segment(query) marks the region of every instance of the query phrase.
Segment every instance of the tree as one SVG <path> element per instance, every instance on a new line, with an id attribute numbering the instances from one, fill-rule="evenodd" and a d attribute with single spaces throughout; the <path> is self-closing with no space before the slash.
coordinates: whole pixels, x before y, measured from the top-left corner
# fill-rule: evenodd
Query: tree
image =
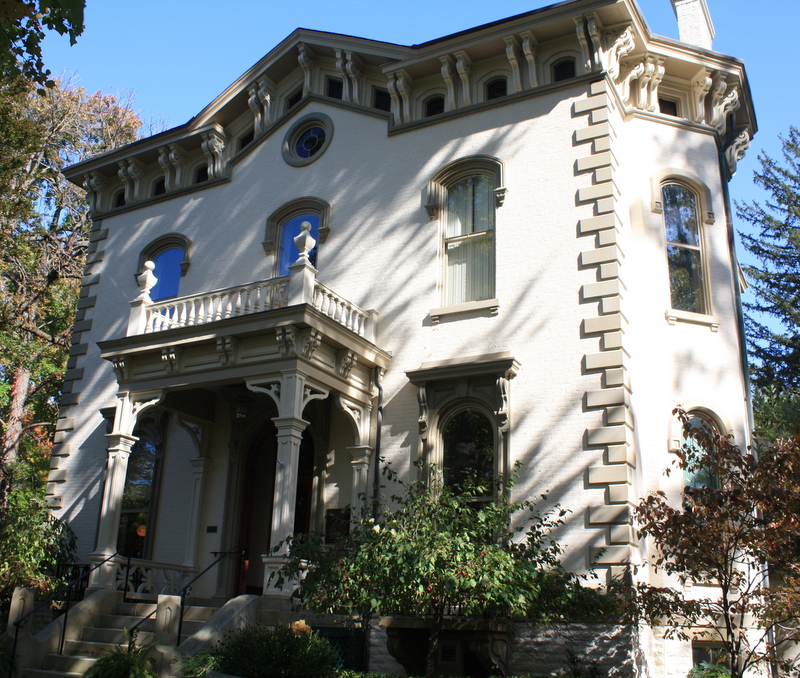
<path id="1" fill-rule="evenodd" d="M 0 0 L 0 81 L 11 82 L 21 77 L 42 86 L 53 87 L 56 81 L 49 79 L 50 71 L 45 68 L 42 58 L 41 47 L 45 29 L 54 30 L 62 35 L 69 34 L 70 44 L 75 44 L 77 36 L 83 32 L 85 0 Z"/>
<path id="2" fill-rule="evenodd" d="M 762 153 L 759 157 L 760 171 L 755 173 L 755 182 L 771 194 L 765 205 L 756 202 L 737 204 L 737 215 L 753 227 L 754 234 L 740 233 L 745 249 L 761 263 L 744 267 L 757 301 L 745 304 L 749 311 L 770 316 L 778 321 L 778 329 L 761 322 L 751 313 L 747 320 L 751 354 L 754 359 L 753 370 L 756 383 L 760 386 L 775 384 L 781 389 L 797 393 L 800 388 L 800 305 L 797 301 L 800 294 L 800 131 L 792 126 L 787 137 L 782 137 L 782 164 Z"/>
<path id="3" fill-rule="evenodd" d="M 692 476 L 700 472 L 711 481 L 700 487 L 685 487 L 681 506 L 671 505 L 662 491 L 643 498 L 633 512 L 639 526 L 639 536 L 651 538 L 657 552 L 649 564 L 654 569 L 713 590 L 711 594 L 689 598 L 676 589 L 639 584 L 632 592 L 634 611 L 651 625 L 667 625 L 667 636 L 688 639 L 690 631 L 701 631 L 708 639 L 720 641 L 730 662 L 731 678 L 740 678 L 747 670 L 764 661 L 788 667 L 780 652 L 800 639 L 800 439 L 781 440 L 757 454 L 741 451 L 729 438 L 716 435 L 711 431 L 690 426 L 686 413 L 678 412 L 684 423 L 687 443 L 677 454 L 676 467 Z"/>
<path id="4" fill-rule="evenodd" d="M 416 481 L 404 486 L 389 469 L 384 469 L 391 481 L 399 484 L 402 494 L 380 502 L 376 518 L 369 510 L 351 526 L 349 534 L 336 544 L 325 544 L 321 534 L 290 536 L 287 560 L 279 584 L 304 576 L 292 596 L 303 608 L 325 613 L 346 611 L 366 617 L 371 614 L 403 616 L 429 620 L 431 624 L 425 675 L 432 676 L 445 617 L 476 615 L 503 620 L 517 614 L 535 621 L 592 616 L 611 616 L 609 603 L 596 591 L 583 588 L 574 576 L 564 571 L 558 564 L 559 545 L 550 532 L 560 524 L 566 511 L 558 508 L 541 515 L 530 501 L 510 502 L 512 482 L 503 483 L 501 479 L 466 480 L 458 487 L 442 484 L 441 473 L 432 470 L 430 482 Z M 511 529 L 512 519 L 522 516 L 528 528 Z M 477 500 L 492 493 L 492 485 L 501 491 L 494 501 Z"/>
<path id="5" fill-rule="evenodd" d="M 60 385 L 64 374 L 91 223 L 83 190 L 67 182 L 60 172 L 63 167 L 135 140 L 140 122 L 127 100 L 100 93 L 88 94 L 82 89 L 58 82 L 42 94 L 17 82 L 0 88 L 0 116 L 21 122 L 19 126 L 0 127 L 0 149 L 12 149 L 8 157 L 0 161 L 0 320 L 0 423 L 2 427 L 2 448 L 0 452 L 0 511 L 13 485 L 14 461 L 48 455 L 51 436 L 42 434 L 42 426 L 52 426 L 56 416 Z"/>
<path id="6" fill-rule="evenodd" d="M 761 386 L 756 386 L 753 393 L 753 405 L 756 431 L 761 436 L 769 440 L 800 435 L 800 392 L 793 392 L 785 390 L 775 383 Z"/>

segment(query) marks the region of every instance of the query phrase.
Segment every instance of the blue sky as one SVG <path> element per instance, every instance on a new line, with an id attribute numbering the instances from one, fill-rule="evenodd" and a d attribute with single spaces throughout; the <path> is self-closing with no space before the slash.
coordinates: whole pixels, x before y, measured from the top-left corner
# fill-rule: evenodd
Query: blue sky
<path id="1" fill-rule="evenodd" d="M 396 4 L 369 0 L 307 0 L 298 4 L 275 0 L 142 0 L 87 0 L 85 32 L 72 48 L 60 35 L 46 38 L 44 53 L 46 64 L 56 75 L 73 73 L 78 84 L 92 91 L 135 92 L 136 106 L 144 120 L 162 120 L 168 128 L 186 122 L 233 81 L 298 26 L 405 44 L 414 44 L 550 4 L 542 0 L 405 0 Z M 744 0 L 707 0 L 716 30 L 714 49 L 745 61 L 760 129 L 730 186 L 734 200 L 764 199 L 764 195 L 751 183 L 757 155 L 762 149 L 774 157 L 780 154 L 779 134 L 785 134 L 791 124 L 800 125 L 800 93 L 790 72 L 800 55 L 797 27 L 800 23 L 800 0 L 770 0 L 757 3 Z M 638 0 L 652 32 L 677 39 L 677 25 L 669 0 Z"/>

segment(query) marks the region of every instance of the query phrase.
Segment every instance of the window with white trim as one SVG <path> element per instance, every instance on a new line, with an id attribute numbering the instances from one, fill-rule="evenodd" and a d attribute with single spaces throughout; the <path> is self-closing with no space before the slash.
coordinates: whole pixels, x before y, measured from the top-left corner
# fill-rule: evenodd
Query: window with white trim
<path id="1" fill-rule="evenodd" d="M 502 183 L 502 164 L 498 159 L 487 156 L 473 156 L 452 163 L 439 172 L 429 186 L 426 207 L 432 219 L 439 219 L 441 225 L 442 279 L 442 307 L 494 300 L 495 294 L 495 209 L 502 204 L 505 193 Z"/>
<path id="2" fill-rule="evenodd" d="M 699 215 L 697 194 L 686 185 L 675 181 L 670 181 L 662 184 L 663 211 L 670 285 L 671 307 L 677 310 L 700 314 L 708 314 L 707 287 L 703 251 L 703 235 Z"/>

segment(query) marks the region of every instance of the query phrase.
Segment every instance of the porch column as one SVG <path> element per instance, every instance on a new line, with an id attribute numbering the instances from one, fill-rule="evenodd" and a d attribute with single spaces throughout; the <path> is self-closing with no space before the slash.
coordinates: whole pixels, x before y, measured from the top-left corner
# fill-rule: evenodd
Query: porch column
<path id="1" fill-rule="evenodd" d="M 131 448 L 138 438 L 124 433 L 114 433 L 105 435 L 108 440 L 106 478 L 103 495 L 96 550 L 91 555 L 91 561 L 98 563 L 116 552 L 120 518 L 122 497 L 126 479 L 128 460 Z M 91 576 L 90 588 L 113 588 L 115 576 L 115 569 L 109 565 L 94 571 Z"/>
<path id="2" fill-rule="evenodd" d="M 199 522 L 203 483 L 204 474 L 210 462 L 209 458 L 198 457 L 190 460 L 192 467 L 192 497 L 190 509 L 189 530 L 184 561 L 184 565 L 191 567 L 194 565 L 196 543 L 198 530 L 200 529 Z"/>
<path id="3" fill-rule="evenodd" d="M 360 445 L 347 448 L 350 454 L 352 475 L 350 504 L 351 508 L 351 520 L 356 521 L 361 517 L 359 512 L 361 511 L 364 505 L 364 496 L 366 495 L 368 486 L 368 474 L 370 458 L 372 453 L 372 447 L 367 445 Z"/>
<path id="4" fill-rule="evenodd" d="M 277 429 L 277 455 L 273 501 L 271 538 L 270 546 L 274 547 L 294 532 L 295 508 L 299 467 L 299 452 L 303 432 L 309 423 L 299 417 L 277 417 L 272 420 L 275 424 Z"/>

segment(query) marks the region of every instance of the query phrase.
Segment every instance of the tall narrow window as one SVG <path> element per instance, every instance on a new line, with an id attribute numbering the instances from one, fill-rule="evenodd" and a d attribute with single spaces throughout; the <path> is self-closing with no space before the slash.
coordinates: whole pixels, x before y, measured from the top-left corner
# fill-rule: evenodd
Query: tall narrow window
<path id="1" fill-rule="evenodd" d="M 487 490 L 491 487 L 492 480 L 496 473 L 495 462 L 495 428 L 484 413 L 477 409 L 466 409 L 458 412 L 448 419 L 442 430 L 442 467 L 444 485 L 458 487 L 470 482 L 479 483 L 487 483 Z"/>
<path id="2" fill-rule="evenodd" d="M 702 314 L 708 313 L 708 309 L 702 251 L 702 235 L 698 218 L 697 198 L 694 192 L 680 183 L 667 183 L 662 186 L 662 196 L 671 292 L 671 305 L 673 309 Z"/>
<path id="3" fill-rule="evenodd" d="M 494 187 L 494 176 L 481 173 L 462 177 L 446 186 L 445 219 L 445 294 L 446 304 L 455 304 L 493 298 L 495 273 L 494 240 Z"/>
<path id="4" fill-rule="evenodd" d="M 161 417 L 154 419 L 146 419 L 138 428 L 136 434 L 140 439 L 131 447 L 122 498 L 117 548 L 124 550 L 125 554 L 135 558 L 149 557 L 148 548 L 152 541 L 152 532 L 155 509 L 156 486 L 159 456 L 159 446 L 163 437 L 161 430 Z"/>

